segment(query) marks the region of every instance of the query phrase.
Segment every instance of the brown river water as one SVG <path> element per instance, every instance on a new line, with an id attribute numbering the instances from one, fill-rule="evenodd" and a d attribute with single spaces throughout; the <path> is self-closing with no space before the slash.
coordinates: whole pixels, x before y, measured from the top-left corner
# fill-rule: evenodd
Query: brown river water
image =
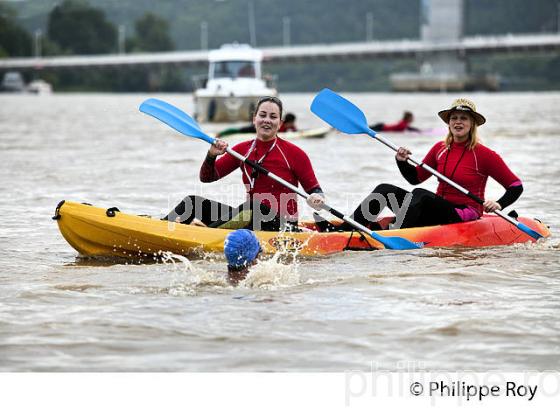
<path id="1" fill-rule="evenodd" d="M 237 205 L 244 197 L 239 171 L 217 183 L 200 185 L 197 171 L 208 147 L 203 141 L 186 138 L 137 110 L 140 103 L 150 95 L 75 94 L 44 96 L 0 95 L 0 317 L 0 371 L 335 371 L 379 369 L 509 371 L 560 370 L 560 206 L 560 165 L 560 93 L 469 94 L 489 122 L 479 129 L 486 145 L 499 152 L 524 183 L 525 191 L 514 207 L 520 215 L 539 218 L 550 226 L 553 237 L 540 243 L 500 247 L 401 251 L 349 252 L 322 258 L 300 259 L 286 265 L 273 258 L 259 265 L 239 288 L 230 287 L 224 279 L 225 261 L 221 254 L 194 260 L 173 256 L 156 263 L 140 264 L 84 259 L 63 239 L 51 217 L 59 200 L 67 199 L 159 217 L 186 194 L 195 193 Z M 330 204 L 347 213 L 378 183 L 385 182 L 408 186 L 398 172 L 392 151 L 367 136 L 350 136 L 332 132 L 324 139 L 297 142 L 309 155 Z M 436 112 L 447 107 L 457 94 L 344 94 L 365 111 L 370 122 L 397 120 L 406 108 L 416 113 L 415 125 L 422 128 L 442 128 Z M 325 124 L 308 110 L 313 94 L 284 94 L 286 109 L 297 114 L 300 129 Z M 386 135 L 398 145 L 406 145 L 420 158 L 441 135 Z M 192 96 L 172 94 L 158 96 L 192 113 Z M 504 192 L 497 183 L 488 183 L 487 197 L 496 199 Z M 202 125 L 211 134 L 222 126 Z M 434 177 L 422 186 L 435 189 Z M 311 214 L 300 201 L 305 217 Z"/>

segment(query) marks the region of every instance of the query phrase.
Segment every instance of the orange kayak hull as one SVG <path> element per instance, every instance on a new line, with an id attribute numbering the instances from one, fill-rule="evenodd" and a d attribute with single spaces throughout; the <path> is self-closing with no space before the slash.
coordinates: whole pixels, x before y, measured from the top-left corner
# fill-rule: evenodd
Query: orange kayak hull
<path id="1" fill-rule="evenodd" d="M 120 212 L 108 212 L 108 208 L 101 208 L 79 203 L 62 201 L 57 208 L 55 218 L 61 233 L 68 243 L 84 256 L 96 256 L 133 258 L 144 257 L 164 252 L 186 255 L 208 252 L 223 252 L 224 239 L 231 230 L 201 227 L 170 222 L 143 216 L 132 215 Z M 517 244 L 536 241 L 498 216 L 486 215 L 477 221 L 426 227 L 377 231 L 382 236 L 401 236 L 413 242 L 421 243 L 426 247 L 481 247 Z M 383 245 L 367 235 L 356 232 L 344 232 L 322 233 L 311 230 L 300 232 L 255 232 L 265 253 L 274 253 L 278 251 L 292 251 L 305 256 L 327 255 L 348 250 L 368 250 L 383 249 Z M 546 238 L 550 236 L 550 230 L 538 220 L 527 218 L 519 218 L 520 221 Z"/>

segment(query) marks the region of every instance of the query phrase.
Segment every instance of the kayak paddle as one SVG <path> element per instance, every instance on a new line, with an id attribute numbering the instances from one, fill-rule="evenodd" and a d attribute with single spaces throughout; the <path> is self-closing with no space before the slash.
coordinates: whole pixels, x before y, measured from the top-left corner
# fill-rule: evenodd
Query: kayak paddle
<path id="1" fill-rule="evenodd" d="M 347 134 L 366 134 L 379 141 L 393 150 L 398 152 L 398 147 L 390 141 L 369 128 L 365 115 L 358 107 L 346 99 L 327 88 L 325 88 L 315 96 L 311 106 L 311 111 L 326 122 L 335 128 Z M 413 164 L 421 167 L 448 184 L 469 197 L 478 203 L 483 204 L 483 200 L 421 161 L 419 161 L 410 156 L 409 161 Z M 515 226 L 519 229 L 535 239 L 541 239 L 542 235 L 520 222 L 499 210 L 494 210 L 496 214 Z"/>
<path id="2" fill-rule="evenodd" d="M 140 105 L 139 110 L 163 122 L 184 135 L 203 140 L 210 144 L 214 144 L 216 140 L 202 131 L 198 123 L 187 114 L 176 107 L 161 100 L 150 98 Z M 384 236 L 380 235 L 329 206 L 325 203 L 322 208 L 360 230 L 366 233 L 389 249 L 405 250 L 422 248 L 421 246 L 404 238 L 395 236 Z M 237 152 L 227 147 L 226 152 L 255 169 L 260 173 L 274 180 L 306 199 L 309 197 L 309 194 L 270 172 L 259 164 L 247 159 Z"/>

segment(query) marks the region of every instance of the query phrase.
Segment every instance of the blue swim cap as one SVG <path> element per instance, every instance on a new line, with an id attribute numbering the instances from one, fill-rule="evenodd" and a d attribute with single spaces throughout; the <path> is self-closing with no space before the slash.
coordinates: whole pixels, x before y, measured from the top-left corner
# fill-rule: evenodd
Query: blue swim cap
<path id="1" fill-rule="evenodd" d="M 245 229 L 239 229 L 228 234 L 224 244 L 224 253 L 228 262 L 228 266 L 235 268 L 239 268 L 249 266 L 254 261 L 261 249 L 260 244 L 254 233 L 252 231 Z"/>

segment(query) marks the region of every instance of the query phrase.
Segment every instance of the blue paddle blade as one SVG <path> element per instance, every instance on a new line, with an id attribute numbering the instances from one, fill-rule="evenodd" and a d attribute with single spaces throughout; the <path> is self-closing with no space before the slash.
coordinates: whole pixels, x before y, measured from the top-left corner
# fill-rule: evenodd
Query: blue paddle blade
<path id="1" fill-rule="evenodd" d="M 364 113 L 352 103 L 326 87 L 316 95 L 311 105 L 311 111 L 323 120 L 338 130 L 347 134 L 369 134 L 373 132 L 369 127 Z"/>
<path id="2" fill-rule="evenodd" d="M 422 244 L 415 243 L 405 238 L 396 236 L 383 236 L 376 233 L 372 231 L 371 234 L 372 238 L 383 244 L 387 249 L 398 250 L 422 249 Z"/>
<path id="3" fill-rule="evenodd" d="M 215 140 L 203 132 L 197 122 L 184 112 L 170 104 L 158 99 L 151 98 L 145 101 L 140 105 L 139 110 L 163 122 L 182 134 L 204 140 L 212 145 Z"/>
<path id="4" fill-rule="evenodd" d="M 183 111 L 173 105 L 162 100 L 157 99 L 151 98 L 145 101 L 146 102 L 153 106 L 156 106 L 173 114 L 183 119 L 199 130 L 201 130 L 200 125 L 191 117 Z"/>
<path id="5" fill-rule="evenodd" d="M 537 240 L 542 238 L 544 237 L 537 232 L 533 230 L 526 225 L 522 223 L 518 223 L 516 227 L 530 236 Z"/>

